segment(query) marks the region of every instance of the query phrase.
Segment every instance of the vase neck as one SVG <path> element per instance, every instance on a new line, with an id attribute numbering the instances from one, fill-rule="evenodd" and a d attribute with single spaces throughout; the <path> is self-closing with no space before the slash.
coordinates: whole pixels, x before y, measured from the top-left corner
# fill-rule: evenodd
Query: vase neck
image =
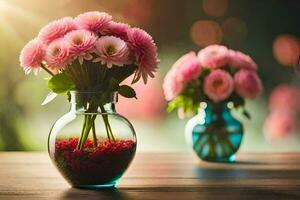
<path id="1" fill-rule="evenodd" d="M 82 91 L 71 91 L 70 94 L 70 101 L 71 105 L 70 112 L 89 113 L 112 113 L 116 112 L 115 107 L 115 103 L 117 102 L 118 98 L 117 93 L 112 93 L 108 95 L 104 95 L 106 94 L 100 92 Z"/>
<path id="2" fill-rule="evenodd" d="M 211 111 L 211 112 L 215 114 L 222 113 L 225 111 L 229 111 L 228 102 L 217 103 L 213 103 L 209 102 L 211 103 L 207 103 L 207 105 L 206 109 Z"/>
<path id="3" fill-rule="evenodd" d="M 200 107 L 198 113 L 200 116 L 205 117 L 206 120 L 211 121 L 218 121 L 223 120 L 224 116 L 225 117 L 231 116 L 230 109 L 228 102 L 216 103 L 208 102 L 200 105 Z"/>

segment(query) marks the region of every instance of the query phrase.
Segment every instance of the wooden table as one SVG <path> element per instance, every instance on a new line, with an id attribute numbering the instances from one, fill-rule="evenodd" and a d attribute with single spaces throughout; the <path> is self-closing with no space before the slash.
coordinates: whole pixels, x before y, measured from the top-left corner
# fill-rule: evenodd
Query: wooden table
<path id="1" fill-rule="evenodd" d="M 70 188 L 51 163 L 46 153 L 24 153 L 18 152 L 8 153 L 4 152 L 0 154 L 0 199 L 16 199 L 20 200 L 29 199 L 135 199 L 143 200 L 154 199 L 164 200 L 172 199 L 181 199 L 185 200 L 202 198 L 211 199 L 300 199 L 300 154 L 295 153 L 281 154 L 239 154 L 237 158 L 238 162 L 235 164 L 218 164 L 201 162 L 191 152 L 181 153 L 141 153 L 137 155 L 133 163 L 119 183 L 116 189 L 101 191 L 85 190 Z"/>

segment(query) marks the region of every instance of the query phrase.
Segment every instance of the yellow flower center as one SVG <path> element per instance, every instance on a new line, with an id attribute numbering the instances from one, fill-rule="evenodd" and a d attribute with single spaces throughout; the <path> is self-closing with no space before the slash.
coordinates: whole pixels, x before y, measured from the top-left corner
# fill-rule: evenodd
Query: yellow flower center
<path id="1" fill-rule="evenodd" d="M 78 45 L 82 44 L 83 40 L 82 42 L 82 38 L 78 37 L 75 37 L 73 40 L 74 44 Z"/>
<path id="2" fill-rule="evenodd" d="M 110 45 L 106 47 L 106 51 L 108 55 L 111 55 L 115 53 L 116 51 L 116 50 L 115 46 L 111 45 Z"/>
<path id="3" fill-rule="evenodd" d="M 59 54 L 61 50 L 61 49 L 57 47 L 58 48 L 54 48 L 52 52 L 52 55 L 55 56 Z"/>

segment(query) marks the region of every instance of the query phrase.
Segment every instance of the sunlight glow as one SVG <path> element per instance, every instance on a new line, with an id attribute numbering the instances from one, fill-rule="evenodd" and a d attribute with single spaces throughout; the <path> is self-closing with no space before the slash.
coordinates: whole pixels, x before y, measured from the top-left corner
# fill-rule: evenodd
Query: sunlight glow
<path id="1" fill-rule="evenodd" d="M 0 0 L 0 16 L 8 16 L 17 18 L 20 20 L 24 21 L 28 21 L 37 23 L 41 24 L 44 22 L 43 17 L 39 16 L 36 15 L 23 9 L 16 4 L 16 5 L 8 1 L 10 0 Z"/>
<path id="2" fill-rule="evenodd" d="M 7 6 L 7 2 L 4 0 L 0 0 L 0 11 L 5 10 L 6 6 Z"/>

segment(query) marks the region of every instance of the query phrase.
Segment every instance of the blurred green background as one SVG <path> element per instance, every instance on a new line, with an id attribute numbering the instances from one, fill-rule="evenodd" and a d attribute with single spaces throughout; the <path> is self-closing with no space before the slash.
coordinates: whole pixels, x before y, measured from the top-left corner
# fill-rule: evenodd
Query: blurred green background
<path id="1" fill-rule="evenodd" d="M 252 121 L 244 119 L 237 111 L 236 115 L 245 125 L 245 136 L 242 146 L 242 151 L 300 151 L 300 143 L 297 137 L 278 143 L 267 143 L 263 136 L 263 122 L 268 113 L 267 99 L 272 89 L 281 83 L 299 85 L 300 79 L 293 70 L 293 66 L 299 56 L 300 18 L 300 1 L 294 0 L 162 0 L 112 0 L 108 1 L 92 0 L 0 0 L 0 146 L 0 150 L 46 150 L 48 133 L 55 120 L 68 111 L 69 106 L 65 97 L 61 96 L 51 103 L 41 107 L 41 103 L 48 92 L 45 79 L 49 76 L 43 72 L 38 76 L 30 75 L 26 77 L 19 65 L 18 59 L 21 48 L 31 39 L 36 36 L 40 28 L 55 19 L 66 16 L 75 16 L 83 12 L 95 10 L 108 12 L 113 16 L 114 20 L 128 23 L 133 26 L 139 26 L 151 34 L 158 45 L 159 57 L 161 61 L 159 73 L 149 86 L 139 86 L 138 92 L 139 102 L 132 101 L 123 103 L 119 107 L 121 112 L 133 122 L 137 132 L 140 151 L 178 151 L 187 149 L 184 138 L 184 127 L 186 120 L 179 120 L 175 113 L 169 114 L 165 113 L 165 103 L 160 85 L 166 72 L 181 55 L 191 50 L 197 51 L 205 46 L 216 43 L 226 45 L 230 48 L 242 51 L 252 56 L 259 66 L 259 71 L 265 88 L 262 96 L 254 101 L 247 103 L 247 107 L 252 115 Z M 126 110 L 123 106 L 128 104 L 132 107 Z"/>

